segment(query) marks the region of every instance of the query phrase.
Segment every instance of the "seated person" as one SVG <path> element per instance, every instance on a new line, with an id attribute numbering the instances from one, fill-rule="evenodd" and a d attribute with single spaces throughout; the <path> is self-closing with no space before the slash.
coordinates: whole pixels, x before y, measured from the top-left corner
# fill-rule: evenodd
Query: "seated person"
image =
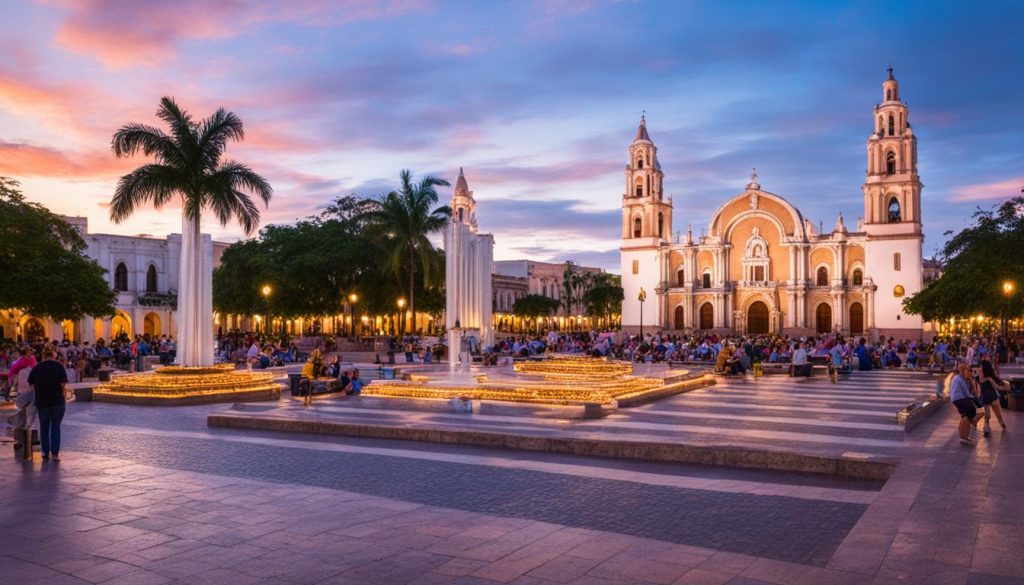
<path id="1" fill-rule="evenodd" d="M 723 373 L 727 371 L 727 367 L 731 357 L 731 352 L 728 347 L 724 347 L 718 354 L 715 368 L 715 372 Z"/>
<path id="2" fill-rule="evenodd" d="M 791 376 L 800 376 L 807 377 L 811 376 L 812 366 L 809 361 L 807 351 L 802 346 L 800 342 L 796 342 L 793 354 L 791 372 Z"/>
<path id="3" fill-rule="evenodd" d="M 359 369 L 357 368 L 352 371 L 352 376 L 349 387 L 353 396 L 357 396 L 360 395 L 361 391 L 365 386 L 365 382 L 359 376 Z"/>
<path id="4" fill-rule="evenodd" d="M 906 358 L 906 369 L 917 369 L 917 354 L 915 349 L 911 348 L 908 352 Z"/>

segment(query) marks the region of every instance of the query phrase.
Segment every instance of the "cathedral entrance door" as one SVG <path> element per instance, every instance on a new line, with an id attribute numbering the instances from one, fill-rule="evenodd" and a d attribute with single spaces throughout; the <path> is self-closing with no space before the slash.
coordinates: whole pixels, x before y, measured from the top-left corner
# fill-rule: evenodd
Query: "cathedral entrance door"
<path id="1" fill-rule="evenodd" d="M 684 321 L 684 309 L 682 305 L 675 307 L 674 314 L 674 329 L 679 330 L 683 330 L 685 326 Z"/>
<path id="2" fill-rule="evenodd" d="M 850 307 L 850 334 L 861 334 L 864 330 L 864 313 L 863 306 L 859 303 L 853 303 Z"/>
<path id="3" fill-rule="evenodd" d="M 769 334 L 769 310 L 766 304 L 761 301 L 756 301 L 749 306 L 747 317 L 747 332 L 750 334 Z"/>
<path id="4" fill-rule="evenodd" d="M 714 328 L 713 319 L 713 308 L 711 302 L 706 302 L 701 306 L 699 311 L 700 321 L 700 329 L 704 331 L 710 330 Z"/>
<path id="5" fill-rule="evenodd" d="M 832 313 L 830 305 L 826 303 L 820 303 L 816 309 L 816 332 L 819 334 L 825 334 L 831 332 L 832 328 Z"/>

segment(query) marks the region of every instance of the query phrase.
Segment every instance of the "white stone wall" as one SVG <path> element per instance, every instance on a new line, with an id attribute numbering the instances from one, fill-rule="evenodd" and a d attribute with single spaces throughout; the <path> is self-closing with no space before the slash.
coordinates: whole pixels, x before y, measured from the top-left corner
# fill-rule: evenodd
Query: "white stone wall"
<path id="1" fill-rule="evenodd" d="M 873 239 L 869 238 L 865 246 L 865 270 L 877 287 L 874 296 L 873 314 L 875 327 L 883 334 L 903 330 L 916 330 L 918 336 L 924 324 L 919 316 L 907 315 L 902 309 L 902 300 L 920 291 L 922 287 L 922 247 L 920 238 L 892 239 Z M 904 287 L 904 296 L 898 299 L 894 294 L 894 290 L 898 285 Z M 894 254 L 900 254 L 900 271 L 894 269 Z"/>

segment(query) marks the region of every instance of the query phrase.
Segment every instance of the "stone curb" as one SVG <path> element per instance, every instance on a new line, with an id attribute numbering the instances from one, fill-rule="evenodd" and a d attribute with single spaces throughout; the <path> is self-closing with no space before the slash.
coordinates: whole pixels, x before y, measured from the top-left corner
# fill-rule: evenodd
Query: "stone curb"
<path id="1" fill-rule="evenodd" d="M 493 447 L 588 456 L 676 463 L 683 463 L 813 473 L 874 480 L 887 480 L 898 464 L 895 458 L 871 456 L 834 457 L 742 447 L 595 439 L 556 436 L 550 437 L 458 429 L 417 428 L 337 422 L 325 420 L 297 420 L 288 418 L 226 414 L 212 414 L 207 417 L 208 426 L 214 427 L 413 441 Z"/>

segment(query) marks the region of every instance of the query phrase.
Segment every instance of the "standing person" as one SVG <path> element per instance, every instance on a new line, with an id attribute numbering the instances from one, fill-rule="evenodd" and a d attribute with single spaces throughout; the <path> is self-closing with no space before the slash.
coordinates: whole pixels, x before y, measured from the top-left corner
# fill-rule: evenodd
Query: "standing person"
<path id="1" fill-rule="evenodd" d="M 811 365 L 808 360 L 808 354 L 799 341 L 795 343 L 795 345 L 792 360 L 792 376 L 802 376 L 809 377 L 811 374 Z"/>
<path id="2" fill-rule="evenodd" d="M 60 461 L 59 455 L 61 438 L 60 425 L 65 413 L 65 400 L 63 387 L 68 381 L 66 371 L 63 365 L 56 361 L 56 351 L 52 348 L 45 348 L 43 354 L 43 361 L 34 367 L 29 374 L 28 383 L 33 388 L 35 396 L 34 400 L 39 419 L 42 457 L 44 461 L 49 460 L 51 456 L 54 461 Z"/>
<path id="3" fill-rule="evenodd" d="M 988 438 L 991 434 L 990 420 L 993 412 L 1004 431 L 1007 427 L 1004 421 L 1000 406 L 998 388 L 1004 385 L 1003 380 L 998 377 L 991 361 L 984 355 L 981 360 L 981 399 L 984 410 L 984 420 L 983 435 Z"/>
<path id="4" fill-rule="evenodd" d="M 956 366 L 957 374 L 953 377 L 950 387 L 950 400 L 957 409 L 961 417 L 958 428 L 960 444 L 969 446 L 974 444 L 969 436 L 970 428 L 979 421 L 982 415 L 977 413 L 970 378 L 970 366 L 965 363 L 961 363 Z"/>

